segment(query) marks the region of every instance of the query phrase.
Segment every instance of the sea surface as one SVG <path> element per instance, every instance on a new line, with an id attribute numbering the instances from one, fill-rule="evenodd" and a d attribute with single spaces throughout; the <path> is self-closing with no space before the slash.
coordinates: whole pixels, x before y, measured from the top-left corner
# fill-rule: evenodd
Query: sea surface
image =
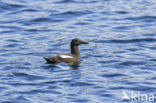
<path id="1" fill-rule="evenodd" d="M 0 103 L 156 103 L 156 0 L 0 0 Z M 60 53 L 70 52 L 70 41 L 74 38 L 79 38 L 90 43 L 88 44 L 79 46 L 81 54 L 81 63 L 77 66 L 72 66 L 65 64 L 61 64 L 55 65 L 47 64 L 43 58 Z"/>

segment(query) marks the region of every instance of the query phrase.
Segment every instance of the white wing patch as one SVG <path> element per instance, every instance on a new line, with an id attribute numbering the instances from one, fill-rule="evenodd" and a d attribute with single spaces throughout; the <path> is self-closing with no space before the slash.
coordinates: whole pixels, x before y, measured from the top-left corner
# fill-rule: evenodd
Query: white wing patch
<path id="1" fill-rule="evenodd" d="M 72 56 L 66 55 L 59 55 L 60 57 L 65 59 L 66 58 L 74 58 Z"/>

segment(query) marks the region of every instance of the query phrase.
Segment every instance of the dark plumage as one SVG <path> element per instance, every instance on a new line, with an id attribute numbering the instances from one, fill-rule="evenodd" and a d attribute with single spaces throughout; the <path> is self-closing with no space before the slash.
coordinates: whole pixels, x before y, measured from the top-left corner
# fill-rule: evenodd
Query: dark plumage
<path id="1" fill-rule="evenodd" d="M 76 38 L 72 40 L 70 45 L 71 51 L 71 53 L 65 53 L 59 54 L 52 56 L 48 57 L 44 57 L 45 60 L 49 63 L 56 64 L 60 63 L 64 62 L 62 63 L 74 64 L 78 64 L 80 61 L 80 53 L 78 47 L 80 44 L 88 44 L 88 42 L 85 42 L 77 38 Z"/>

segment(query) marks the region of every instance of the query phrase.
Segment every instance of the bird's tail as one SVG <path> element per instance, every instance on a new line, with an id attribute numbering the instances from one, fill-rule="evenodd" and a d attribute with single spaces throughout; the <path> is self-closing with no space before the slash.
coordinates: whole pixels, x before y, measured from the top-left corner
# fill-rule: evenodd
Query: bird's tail
<path id="1" fill-rule="evenodd" d="M 46 57 L 42 57 L 48 62 L 49 62 L 49 59 Z"/>
<path id="2" fill-rule="evenodd" d="M 59 62 L 55 60 L 52 60 L 55 58 L 42 57 L 48 62 L 46 63 L 58 64 Z"/>

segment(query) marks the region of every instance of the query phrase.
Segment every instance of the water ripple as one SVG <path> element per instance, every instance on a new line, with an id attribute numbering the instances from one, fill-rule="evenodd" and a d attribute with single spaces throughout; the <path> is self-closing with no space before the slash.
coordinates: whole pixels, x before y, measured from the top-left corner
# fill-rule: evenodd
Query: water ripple
<path id="1" fill-rule="evenodd" d="M 0 1 L 1 10 L 13 10 L 21 8 L 26 7 L 26 5 L 16 4 L 11 4 Z"/>
<path id="2" fill-rule="evenodd" d="M 104 42 L 109 43 L 132 43 L 145 42 L 156 42 L 156 39 L 154 38 L 141 38 L 137 39 L 126 39 L 128 40 L 122 39 L 124 40 L 120 39 L 108 40 L 104 40 L 94 41 L 98 43 Z"/>
<path id="3" fill-rule="evenodd" d="M 132 17 L 124 18 L 124 20 L 128 20 L 139 21 L 137 20 L 141 21 L 139 20 L 146 22 L 155 22 L 156 20 L 156 16 L 141 16 L 139 17 Z"/>

